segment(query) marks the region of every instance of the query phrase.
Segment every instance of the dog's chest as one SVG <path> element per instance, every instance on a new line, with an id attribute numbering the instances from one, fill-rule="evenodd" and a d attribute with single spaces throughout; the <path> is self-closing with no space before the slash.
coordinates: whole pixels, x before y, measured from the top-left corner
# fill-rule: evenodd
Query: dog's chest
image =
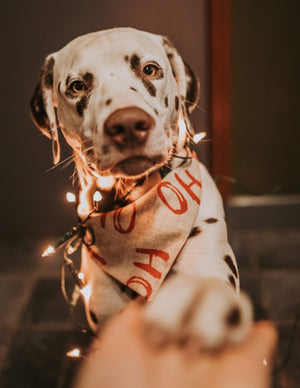
<path id="1" fill-rule="evenodd" d="M 93 213 L 86 223 L 87 229 L 83 248 L 86 254 L 99 265 L 101 269 L 142 296 L 150 300 L 154 297 L 160 286 L 189 237 L 199 211 L 202 187 L 199 164 L 194 158 L 188 166 L 183 166 L 172 171 L 146 194 L 137 200 L 122 208 L 106 213 Z"/>

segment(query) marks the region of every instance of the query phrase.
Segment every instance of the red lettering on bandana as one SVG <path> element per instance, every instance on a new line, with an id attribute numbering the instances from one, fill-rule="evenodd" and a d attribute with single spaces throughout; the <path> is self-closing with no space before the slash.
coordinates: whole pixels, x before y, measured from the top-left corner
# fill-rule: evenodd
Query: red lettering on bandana
<path id="1" fill-rule="evenodd" d="M 187 202 L 180 190 L 171 183 L 167 181 L 164 181 L 159 184 L 157 191 L 159 197 L 166 206 L 175 214 L 182 214 L 186 212 L 188 208 Z M 172 191 L 176 196 L 178 200 L 179 208 L 177 209 L 171 206 L 164 194 L 161 188 L 165 188 Z"/>
<path id="2" fill-rule="evenodd" d="M 124 229 L 121 224 L 121 217 L 122 213 L 124 210 L 124 208 L 120 208 L 115 211 L 114 214 L 113 218 L 114 224 L 115 229 L 121 234 L 126 234 L 130 233 L 134 229 L 136 217 L 136 204 L 137 203 L 133 202 L 128 205 L 133 207 L 130 221 L 129 225 L 127 229 Z M 128 207 L 127 208 L 128 211 Z"/>
<path id="3" fill-rule="evenodd" d="M 140 268 L 148 273 L 155 278 L 160 279 L 162 274 L 161 272 L 156 269 L 152 266 L 153 256 L 155 256 L 159 257 L 166 262 L 169 260 L 169 255 L 167 252 L 159 250 L 153 249 L 151 249 L 137 248 L 135 252 L 149 255 L 149 263 L 147 263 L 133 262 L 133 263 L 136 267 Z"/>
<path id="4" fill-rule="evenodd" d="M 194 201 L 199 205 L 200 203 L 200 198 L 192 191 L 191 187 L 194 185 L 196 185 L 202 188 L 202 186 L 201 182 L 197 180 L 194 176 L 192 176 L 188 170 L 185 170 L 186 175 L 191 179 L 191 183 L 190 184 L 186 184 L 178 175 L 176 172 L 174 175 L 175 177 L 180 184 L 187 192 Z"/>
<path id="5" fill-rule="evenodd" d="M 150 283 L 148 281 L 141 277 L 136 276 L 132 276 L 127 282 L 126 284 L 129 288 L 131 284 L 136 283 L 140 284 L 141 285 L 145 288 L 146 292 L 146 294 L 145 298 L 148 300 L 152 293 L 152 287 Z"/>
<path id="6" fill-rule="evenodd" d="M 105 228 L 107 215 L 109 213 L 101 213 L 100 219 L 101 225 L 103 229 Z"/>
<path id="7" fill-rule="evenodd" d="M 104 258 L 100 256 L 95 252 L 90 248 L 92 247 L 86 246 L 87 249 L 90 254 L 91 257 L 99 262 L 103 265 L 106 265 L 107 263 L 107 262 Z"/>

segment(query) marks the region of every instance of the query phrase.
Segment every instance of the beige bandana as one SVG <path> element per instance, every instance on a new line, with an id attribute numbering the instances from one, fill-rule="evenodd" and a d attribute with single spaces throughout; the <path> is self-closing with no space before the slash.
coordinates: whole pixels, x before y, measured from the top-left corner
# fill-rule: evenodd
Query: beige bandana
<path id="1" fill-rule="evenodd" d="M 93 245 L 89 246 L 83 245 L 83 249 L 87 250 L 90 257 L 97 262 L 104 271 L 142 296 L 150 300 L 154 297 L 163 281 L 183 247 L 193 226 L 199 210 L 201 195 L 201 182 L 199 162 L 193 158 L 188 165 L 181 166 L 173 170 L 154 187 L 142 197 L 126 206 L 107 213 L 93 213 L 84 225 L 92 229 L 95 239 Z"/>

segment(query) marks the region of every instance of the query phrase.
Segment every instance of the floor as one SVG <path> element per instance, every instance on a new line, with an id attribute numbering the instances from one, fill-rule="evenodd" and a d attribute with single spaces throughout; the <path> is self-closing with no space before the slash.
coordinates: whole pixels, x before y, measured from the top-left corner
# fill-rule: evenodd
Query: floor
<path id="1" fill-rule="evenodd" d="M 67 352 L 76 347 L 85 349 L 91 340 L 91 336 L 80 331 L 73 323 L 60 291 L 59 257 L 41 259 L 40 255 L 49 239 L 34 238 L 30 239 L 19 236 L 6 237 L 0 240 L 0 368 L 0 387 L 5 388 L 41 388 L 66 388 L 71 387 L 73 377 L 80 361 L 65 356 Z M 238 259 L 241 276 L 241 287 L 250 294 L 255 306 L 256 319 L 268 318 L 274 321 L 278 326 L 280 338 L 277 354 L 272 388 L 299 388 L 300 374 L 300 350 L 299 323 L 296 318 L 300 310 L 300 294 L 299 290 L 300 280 L 300 229 L 249 229 L 238 228 L 229 230 L 230 240 Z"/>

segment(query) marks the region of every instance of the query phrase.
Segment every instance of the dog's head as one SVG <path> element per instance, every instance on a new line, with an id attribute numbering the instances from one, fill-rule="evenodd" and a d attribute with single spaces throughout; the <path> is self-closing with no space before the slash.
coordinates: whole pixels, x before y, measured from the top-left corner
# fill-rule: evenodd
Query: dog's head
<path id="1" fill-rule="evenodd" d="M 57 128 L 60 127 L 67 141 L 85 165 L 85 170 L 97 176 L 112 175 L 118 177 L 139 177 L 167 163 L 175 149 L 178 142 L 179 132 L 178 123 L 180 115 L 184 116 L 187 126 L 189 122 L 188 116 L 195 106 L 199 95 L 199 84 L 195 75 L 183 61 L 177 51 L 167 39 L 161 36 L 128 28 L 117 28 L 82 36 L 72 41 L 59 51 L 48 56 L 42 68 L 40 79 L 31 102 L 32 116 L 36 124 L 46 136 L 52 139 L 54 163 L 58 163 L 60 155 Z"/>

